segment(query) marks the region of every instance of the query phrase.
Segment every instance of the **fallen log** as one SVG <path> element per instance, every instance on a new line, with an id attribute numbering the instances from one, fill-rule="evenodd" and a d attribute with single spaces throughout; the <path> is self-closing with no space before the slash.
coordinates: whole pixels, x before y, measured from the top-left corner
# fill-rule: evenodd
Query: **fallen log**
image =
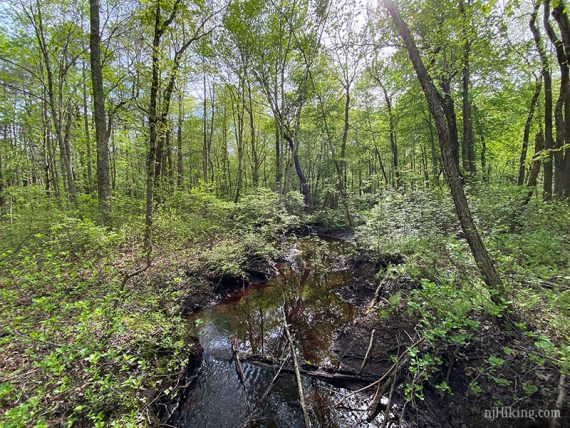
<path id="1" fill-rule="evenodd" d="M 231 340 L 232 357 L 235 363 L 236 371 L 244 388 L 246 388 L 246 380 L 244 372 L 242 367 L 238 350 L 238 346 L 237 339 L 235 338 Z"/>
<path id="2" fill-rule="evenodd" d="M 305 425 L 306 428 L 311 428 L 311 424 L 306 405 L 305 400 L 300 369 L 295 347 L 293 341 L 292 337 L 288 328 L 288 324 L 285 311 L 283 311 L 284 321 L 284 329 L 289 345 L 294 365 L 294 369 L 299 396 L 299 401 L 302 409 Z"/>
<path id="3" fill-rule="evenodd" d="M 323 367 L 306 363 L 298 363 L 299 370 L 302 375 L 317 378 L 338 387 L 353 389 L 369 384 L 376 378 L 353 371 Z M 240 353 L 240 358 L 242 362 L 270 368 L 279 367 L 283 362 L 282 360 L 265 357 L 256 354 Z M 289 365 L 285 365 L 281 370 L 284 373 L 295 374 L 294 366 Z"/>

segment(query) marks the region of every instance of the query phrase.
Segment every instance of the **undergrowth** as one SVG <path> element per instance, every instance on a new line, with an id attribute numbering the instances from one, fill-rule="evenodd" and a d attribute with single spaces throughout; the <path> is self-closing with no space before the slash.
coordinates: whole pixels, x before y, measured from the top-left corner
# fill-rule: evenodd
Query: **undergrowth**
<path id="1" fill-rule="evenodd" d="M 483 283 L 457 221 L 451 200 L 443 191 L 425 190 L 409 193 L 387 192 L 374 207 L 361 213 L 365 221 L 356 231 L 357 244 L 362 248 L 383 253 L 399 253 L 405 255 L 406 263 L 388 270 L 387 274 L 410 277 L 417 286 L 405 299 L 409 316 L 419 319 L 418 327 L 424 339 L 422 349 L 412 349 L 408 369 L 411 375 L 403 392 L 409 401 L 424 398 L 424 388 L 429 384 L 444 394 L 453 393 L 447 378 L 445 357 L 463 354 L 485 335 L 494 335 L 493 329 L 502 328 L 502 321 L 507 317 L 515 323 L 513 330 L 525 347 L 521 352 L 489 346 L 484 360 L 465 375 L 471 380 L 470 393 L 481 393 L 480 380 L 486 377 L 513 397 L 513 402 L 524 399 L 526 393 L 536 391 L 538 386 L 525 381 L 515 387 L 515 379 L 499 371 L 505 362 L 521 356 L 539 366 L 552 365 L 565 374 L 570 374 L 570 206 L 560 203 L 545 203 L 534 198 L 521 212 L 519 208 L 525 191 L 513 186 L 495 186 L 485 183 L 484 190 L 476 184 L 469 189 L 470 203 L 477 225 L 503 279 L 508 294 L 501 296 L 506 304 L 498 306 L 491 301 L 491 290 Z M 489 320 L 498 320 L 494 327 L 489 327 Z M 506 306 L 512 307 L 512 313 L 506 313 Z"/>
<path id="2" fill-rule="evenodd" d="M 132 278 L 123 290 L 121 283 L 124 276 L 142 265 L 143 205 L 125 200 L 114 200 L 113 229 L 98 226 L 95 201 L 82 196 L 76 209 L 64 209 L 44 197 L 41 189 L 30 187 L 11 194 L 12 212 L 0 222 L 0 319 L 3 327 L 0 342 L 0 425 L 8 427 L 41 426 L 139 426 L 155 424 L 157 402 L 177 392 L 174 383 L 187 366 L 190 346 L 179 302 L 192 291 L 204 272 L 239 274 L 247 258 L 277 254 L 279 237 L 289 228 L 299 223 L 298 217 L 287 213 L 284 205 L 295 203 L 294 195 L 285 201 L 269 190 L 244 196 L 239 203 L 227 202 L 203 191 L 178 192 L 159 206 L 156 216 L 153 266 L 143 274 Z"/>

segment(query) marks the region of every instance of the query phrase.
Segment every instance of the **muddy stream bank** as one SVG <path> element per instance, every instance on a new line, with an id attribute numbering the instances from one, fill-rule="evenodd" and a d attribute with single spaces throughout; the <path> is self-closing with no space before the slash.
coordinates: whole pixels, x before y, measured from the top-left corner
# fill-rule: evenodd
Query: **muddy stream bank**
<path id="1" fill-rule="evenodd" d="M 369 423 L 364 421 L 370 401 L 369 391 L 351 396 L 338 406 L 338 401 L 352 391 L 372 382 L 379 370 L 392 364 L 385 352 L 398 351 L 392 348 L 371 347 L 366 367 L 360 368 L 370 338 L 358 339 L 359 334 L 366 335 L 365 331 L 351 333 L 347 328 L 361 315 L 362 307 L 350 285 L 363 279 L 354 276 L 355 262 L 360 274 L 368 276 L 373 297 L 375 265 L 353 259 L 353 245 L 346 239 L 321 239 L 315 236 L 292 239 L 291 248 L 285 260 L 275 264 L 278 275 L 267 281 L 259 281 L 226 295 L 220 302 L 192 314 L 188 320 L 190 332 L 196 336 L 203 350 L 201 367 L 170 423 L 179 427 L 229 427 L 250 426 L 269 427 L 302 426 L 304 422 L 291 357 L 272 384 L 283 359 L 290 357 L 290 348 L 284 332 L 284 319 L 288 323 L 303 369 L 302 382 L 312 425 L 332 427 L 381 426 L 381 415 Z M 240 378 L 232 351 L 232 341 L 239 352 L 245 383 Z M 220 284 L 222 290 L 228 286 Z"/>
<path id="2" fill-rule="evenodd" d="M 393 359 L 419 340 L 418 321 L 409 316 L 406 306 L 407 297 L 418 285 L 405 277 L 379 280 L 376 272 L 406 262 L 401 255 L 372 254 L 356 250 L 349 236 L 342 235 L 324 238 L 315 236 L 291 237 L 286 258 L 276 263 L 267 260 L 255 261 L 248 268 L 248 279 L 218 278 L 214 292 L 199 292 L 188 299 L 188 329 L 199 344 L 200 356 L 196 357 L 186 379 L 188 386 L 166 421 L 168 426 L 185 427 L 299 427 L 305 425 L 290 347 L 284 327 L 286 319 L 297 354 L 308 415 L 313 427 L 421 427 L 426 426 L 456 427 L 513 426 L 508 419 L 491 422 L 483 418 L 483 411 L 501 402 L 513 401 L 512 388 L 500 388 L 491 380 L 479 379 L 481 394 L 474 396 L 465 372 L 506 346 L 530 346 L 527 340 L 509 331 L 502 331 L 491 317 L 481 318 L 481 326 L 465 349 L 452 349 L 452 354 L 442 353 L 441 374 L 433 382 L 448 381 L 454 394 L 443 394 L 430 384 L 426 385 L 424 400 L 405 405 L 399 386 L 411 381 L 409 373 L 402 368 L 391 385 L 384 389 L 375 386 L 359 391 L 390 372 L 395 364 Z M 536 395 L 517 400 L 522 406 L 549 405 L 556 390 L 555 366 L 539 367 L 522 353 L 504 364 L 504 372 L 519 382 L 543 383 L 544 387 Z M 542 420 L 515 426 L 548 426 L 548 421 Z M 396 303 L 388 301 L 396 294 L 403 296 Z M 389 306 L 389 316 L 380 315 Z M 389 418 L 383 426 L 384 413 Z"/>

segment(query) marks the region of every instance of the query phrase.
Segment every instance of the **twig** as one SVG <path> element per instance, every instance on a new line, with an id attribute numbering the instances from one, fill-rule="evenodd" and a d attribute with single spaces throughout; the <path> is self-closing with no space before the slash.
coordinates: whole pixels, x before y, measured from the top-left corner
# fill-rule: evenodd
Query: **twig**
<path id="1" fill-rule="evenodd" d="M 291 354 L 290 352 L 283 361 L 281 365 L 275 375 L 272 379 L 268 387 L 258 402 L 262 402 L 266 399 L 270 392 L 275 382 L 278 378 L 279 377 L 284 366 L 288 360 Z"/>
<path id="2" fill-rule="evenodd" d="M 356 394 L 366 390 L 378 384 L 386 379 L 386 378 L 392 371 L 401 360 L 408 352 L 412 348 L 418 345 L 424 341 L 423 336 L 411 345 L 403 352 L 398 357 L 393 365 L 386 371 L 382 377 L 368 385 L 364 387 L 350 393 L 341 398 L 335 405 L 337 407 L 348 398 Z"/>
<path id="3" fill-rule="evenodd" d="M 231 342 L 232 356 L 234 360 L 237 372 L 243 387 L 246 389 L 246 380 L 242 365 L 241 365 L 237 343 L 237 339 L 233 338 Z"/>
<path id="4" fill-rule="evenodd" d="M 398 366 L 396 366 L 390 388 L 390 392 L 388 397 L 388 401 L 384 412 L 384 417 L 382 423 L 381 428 L 385 428 L 387 426 L 387 422 L 389 417 L 390 408 L 391 408 L 393 394 L 396 381 L 396 379 L 398 372 Z"/>
<path id="5" fill-rule="evenodd" d="M 293 360 L 296 380 L 298 388 L 299 399 L 303 415 L 306 428 L 310 428 L 311 426 L 309 417 L 305 401 L 301 373 L 300 375 L 299 365 L 297 357 L 296 352 L 290 332 L 288 326 L 285 311 L 283 307 L 284 328 L 286 336 L 288 341 Z"/>
<path id="6" fill-rule="evenodd" d="M 383 286 L 387 278 L 383 278 L 380 282 L 377 288 L 376 288 L 374 296 L 369 305 L 367 312 L 370 312 L 373 308 L 378 302 L 380 295 L 381 289 Z"/>
<path id="7" fill-rule="evenodd" d="M 376 332 L 376 329 L 372 329 L 371 336 L 370 334 L 369 344 L 363 361 L 361 365 L 360 370 L 361 371 L 363 370 L 367 362 L 368 357 L 370 352 L 373 345 L 375 332 Z"/>

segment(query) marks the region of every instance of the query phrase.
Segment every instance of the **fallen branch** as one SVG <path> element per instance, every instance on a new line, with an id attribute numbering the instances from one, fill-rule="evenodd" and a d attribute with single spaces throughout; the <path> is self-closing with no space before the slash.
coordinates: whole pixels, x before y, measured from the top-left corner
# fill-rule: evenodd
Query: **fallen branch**
<path id="1" fill-rule="evenodd" d="M 231 342 L 232 357 L 235 363 L 236 371 L 244 388 L 246 388 L 246 380 L 242 365 L 241 365 L 238 348 L 237 339 L 233 338 Z"/>
<path id="2" fill-rule="evenodd" d="M 392 405 L 392 399 L 395 385 L 396 381 L 396 377 L 398 372 L 398 368 L 396 367 L 391 385 L 390 392 L 388 397 L 388 401 L 385 408 L 385 412 L 381 428 L 385 428 L 387 426 L 387 422 L 389 417 L 389 413 Z"/>
<path id="3" fill-rule="evenodd" d="M 278 370 L 272 379 L 269 385 L 259 401 L 260 403 L 264 401 L 266 399 L 270 392 L 274 384 L 280 375 L 283 369 L 285 364 L 288 360 L 290 356 L 290 352 L 282 363 Z"/>
<path id="4" fill-rule="evenodd" d="M 249 426 L 249 423 L 252 422 L 255 415 L 256 408 L 262 404 L 266 400 L 270 393 L 276 381 L 279 377 L 284 366 L 289 359 L 290 352 L 283 361 L 281 365 L 270 382 L 264 393 L 263 393 L 261 397 L 256 403 L 254 408 L 250 414 L 241 426 L 245 427 Z"/>
<path id="5" fill-rule="evenodd" d="M 368 375 L 364 375 L 354 371 L 343 370 L 321 367 L 306 363 L 299 363 L 299 370 L 302 375 L 313 377 L 334 385 L 352 389 L 363 385 L 367 385 L 375 379 Z M 261 356 L 256 354 L 248 354 L 240 353 L 241 361 L 260 366 L 273 368 L 283 364 L 282 372 L 285 373 L 295 374 L 294 367 L 288 367 L 284 361 Z"/>
<path id="6" fill-rule="evenodd" d="M 341 398 L 336 404 L 335 407 L 337 407 L 343 402 L 350 397 L 356 394 L 366 390 L 384 381 L 403 359 L 405 355 L 409 352 L 410 349 L 418 345 L 424 341 L 423 336 L 411 345 L 403 352 L 398 356 L 395 362 L 384 374 L 384 375 L 375 381 L 364 387 L 350 393 Z"/>
<path id="7" fill-rule="evenodd" d="M 305 427 L 310 428 L 311 426 L 309 417 L 305 401 L 301 375 L 298 361 L 295 348 L 292 337 L 289 330 L 285 312 L 283 309 L 284 329 L 287 338 L 292 356 L 294 366 L 296 381 L 298 389 L 299 399 L 305 423 Z"/>
<path id="8" fill-rule="evenodd" d="M 374 296 L 369 305 L 368 308 L 367 312 L 370 312 L 378 302 L 378 301 L 380 297 L 380 293 L 383 286 L 385 284 L 386 278 L 383 278 L 380 282 L 377 288 L 376 288 Z"/>
<path id="9" fill-rule="evenodd" d="M 368 357 L 374 342 L 374 337 L 376 330 L 377 329 L 373 329 L 371 333 L 368 347 L 364 358 L 361 365 L 360 370 L 361 371 L 363 370 L 367 362 Z"/>

